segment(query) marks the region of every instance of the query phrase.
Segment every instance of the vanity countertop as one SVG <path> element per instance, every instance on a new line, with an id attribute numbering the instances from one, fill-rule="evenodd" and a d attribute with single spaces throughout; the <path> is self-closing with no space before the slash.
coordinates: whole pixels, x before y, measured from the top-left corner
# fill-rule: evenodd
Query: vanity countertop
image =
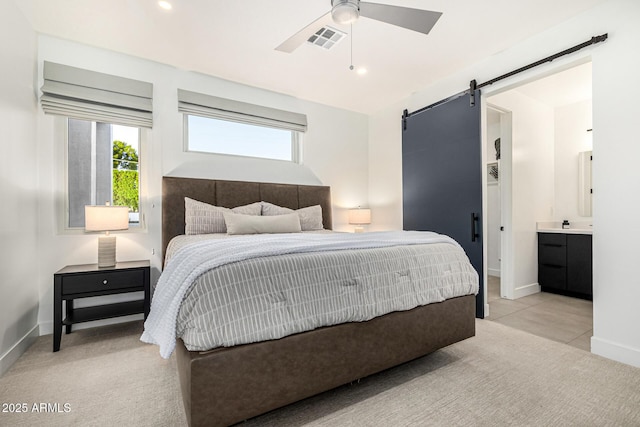
<path id="1" fill-rule="evenodd" d="M 576 222 L 570 224 L 570 228 L 566 229 L 562 228 L 562 222 L 558 221 L 559 222 L 537 222 L 537 232 L 548 233 L 578 234 L 584 234 L 593 235 L 593 229 L 591 224 L 586 222 Z"/>

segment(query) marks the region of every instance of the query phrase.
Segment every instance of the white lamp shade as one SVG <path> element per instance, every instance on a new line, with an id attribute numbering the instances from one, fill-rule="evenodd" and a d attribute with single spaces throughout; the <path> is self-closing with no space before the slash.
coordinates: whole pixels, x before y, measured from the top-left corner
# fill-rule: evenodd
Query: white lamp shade
<path id="1" fill-rule="evenodd" d="M 350 209 L 348 213 L 349 215 L 349 224 L 361 225 L 362 224 L 371 224 L 371 213 L 370 209 Z"/>
<path id="2" fill-rule="evenodd" d="M 107 231 L 124 230 L 128 229 L 129 221 L 129 208 L 120 206 L 85 206 L 85 231 Z"/>

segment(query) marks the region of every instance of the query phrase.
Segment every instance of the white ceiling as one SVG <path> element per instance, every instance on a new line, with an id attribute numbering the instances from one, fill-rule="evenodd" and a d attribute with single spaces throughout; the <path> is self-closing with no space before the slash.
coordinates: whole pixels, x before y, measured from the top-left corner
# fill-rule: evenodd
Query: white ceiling
<path id="1" fill-rule="evenodd" d="M 353 54 L 355 67 L 365 66 L 369 72 L 362 77 L 350 70 L 350 38 L 328 51 L 305 44 L 289 55 L 273 49 L 303 27 L 330 10 L 330 0 L 170 0 L 174 8 L 168 12 L 159 8 L 155 0 L 14 0 L 38 32 L 128 54 L 321 103 L 364 113 L 371 113 L 402 99 L 447 75 L 498 52 L 607 0 L 375 0 L 383 3 L 444 12 L 429 36 L 362 17 L 353 27 Z M 550 53 L 569 47 L 561 39 Z M 350 28 L 335 26 L 347 32 Z M 585 34 L 586 40 L 594 34 Z"/>

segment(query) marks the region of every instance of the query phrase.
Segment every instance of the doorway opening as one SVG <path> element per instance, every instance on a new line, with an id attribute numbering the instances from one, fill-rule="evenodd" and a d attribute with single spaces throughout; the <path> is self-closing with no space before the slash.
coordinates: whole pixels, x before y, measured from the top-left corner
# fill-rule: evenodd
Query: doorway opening
<path id="1" fill-rule="evenodd" d="M 591 62 L 579 64 L 554 74 L 487 96 L 484 110 L 486 183 L 485 187 L 487 252 L 487 296 L 489 319 L 520 328 L 529 332 L 589 350 L 592 331 L 592 303 L 585 299 L 576 299 L 554 293 L 555 289 L 539 286 L 538 231 L 545 230 L 563 235 L 562 224 L 565 219 L 573 230 L 583 229 L 591 233 L 592 213 L 584 208 L 586 203 L 590 206 L 591 193 L 585 198 L 582 188 L 587 180 L 580 178 L 581 167 L 578 159 L 592 150 L 591 129 L 592 106 L 591 91 Z M 558 262 L 553 268 L 570 268 Z M 581 264 L 579 268 L 585 270 L 587 264 Z M 567 277 L 564 271 L 557 276 Z"/>
<path id="2" fill-rule="evenodd" d="M 511 112 L 494 105 L 487 104 L 486 125 L 487 143 L 485 148 L 487 184 L 486 188 L 487 224 L 486 228 L 487 244 L 487 270 L 488 278 L 494 286 L 492 292 L 501 298 L 514 299 L 512 288 L 505 285 L 513 282 L 512 271 L 508 269 L 512 264 L 511 256 L 512 252 L 511 240 L 505 238 L 508 234 L 503 232 L 506 228 L 511 230 L 511 153 L 512 119 Z"/>

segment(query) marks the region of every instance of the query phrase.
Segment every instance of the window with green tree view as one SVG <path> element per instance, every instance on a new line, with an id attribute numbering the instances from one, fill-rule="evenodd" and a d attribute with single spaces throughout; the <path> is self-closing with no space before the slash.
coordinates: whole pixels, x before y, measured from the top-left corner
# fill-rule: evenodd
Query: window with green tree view
<path id="1" fill-rule="evenodd" d="M 67 149 L 68 223 L 68 228 L 84 227 L 84 205 L 104 205 L 107 201 L 112 205 L 130 207 L 130 228 L 140 224 L 140 128 L 106 123 L 79 120 L 68 118 Z"/>

